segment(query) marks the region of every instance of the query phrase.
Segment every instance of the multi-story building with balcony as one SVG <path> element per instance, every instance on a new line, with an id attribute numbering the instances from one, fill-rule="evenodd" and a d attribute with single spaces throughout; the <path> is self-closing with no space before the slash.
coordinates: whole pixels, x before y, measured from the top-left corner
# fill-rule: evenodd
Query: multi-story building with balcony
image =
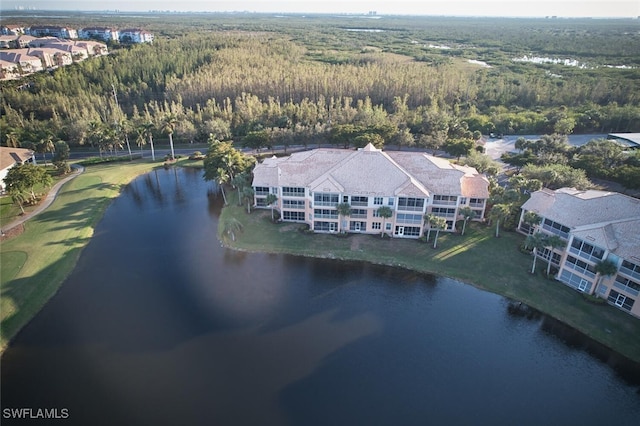
<path id="1" fill-rule="evenodd" d="M 342 231 L 373 234 L 385 233 L 402 238 L 417 238 L 423 235 L 425 229 L 424 217 L 427 213 L 443 217 L 447 220 L 447 231 L 454 231 L 460 208 L 468 206 L 476 211 L 476 220 L 483 220 L 489 194 L 487 178 L 470 167 L 454 165 L 445 159 L 434 157 L 421 152 L 381 151 L 370 144 L 364 148 L 356 150 L 338 149 L 317 149 L 293 154 L 287 157 L 265 159 L 255 167 L 253 185 L 256 207 L 267 208 L 266 199 L 269 194 L 276 194 L 277 200 L 274 206 L 279 212 L 282 220 L 305 223 L 315 232 L 335 232 Z M 349 203 L 351 214 L 343 216 L 339 214 L 337 204 Z M 392 214 L 390 218 L 380 217 L 379 208 L 387 205 Z"/>
<path id="2" fill-rule="evenodd" d="M 118 41 L 120 37 L 120 34 L 118 30 L 113 28 L 107 27 L 87 27 L 79 30 L 78 33 L 80 38 L 87 39 L 97 39 L 101 40 L 105 42 L 112 41 Z"/>
<path id="3" fill-rule="evenodd" d="M 51 36 L 66 39 L 74 39 L 78 38 L 78 33 L 76 29 L 71 28 L 67 27 L 51 26 L 33 26 L 26 30 L 29 35 L 36 37 L 40 37 Z"/>
<path id="4" fill-rule="evenodd" d="M 538 256 L 547 260 L 551 259 L 558 271 L 556 278 L 560 281 L 578 291 L 603 297 L 611 304 L 640 318 L 640 225 L 640 200 L 618 193 L 592 190 L 582 191 L 570 188 L 563 188 L 555 191 L 546 189 L 534 192 L 529 200 L 524 203 L 518 229 L 526 233 L 541 232 L 561 237 L 566 243 L 564 248 L 552 250 L 548 249 L 539 252 Z M 617 272 L 607 276 L 598 272 L 598 264 L 608 260 L 617 266 Z M 524 214 L 529 211 L 536 213 L 542 221 L 531 229 L 523 222 Z"/>

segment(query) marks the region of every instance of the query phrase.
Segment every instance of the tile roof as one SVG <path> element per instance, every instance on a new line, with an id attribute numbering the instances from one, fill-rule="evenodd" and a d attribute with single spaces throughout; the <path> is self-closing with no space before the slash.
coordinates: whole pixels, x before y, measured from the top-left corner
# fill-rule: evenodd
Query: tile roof
<path id="1" fill-rule="evenodd" d="M 0 147 L 0 170 L 6 169 L 12 166 L 18 162 L 23 162 L 33 157 L 34 151 L 27 149 L 22 148 Z"/>
<path id="2" fill-rule="evenodd" d="M 593 190 L 582 191 L 571 188 L 562 188 L 555 191 L 545 189 L 534 192 L 529 200 L 521 207 L 527 211 L 533 211 L 540 215 L 570 228 L 572 234 L 581 239 L 607 249 L 624 258 L 629 258 L 640 253 L 640 200 L 619 193 Z"/>
<path id="3" fill-rule="evenodd" d="M 428 197 L 434 194 L 447 194 L 481 198 L 488 198 L 488 180 L 472 168 L 453 165 L 446 160 L 415 152 L 390 152 L 379 150 L 370 145 L 358 150 L 332 149 L 317 149 L 293 154 L 288 157 L 270 158 L 257 165 L 254 171 L 254 186 L 289 186 L 308 187 L 311 191 L 338 192 L 376 196 L 400 195 Z"/>

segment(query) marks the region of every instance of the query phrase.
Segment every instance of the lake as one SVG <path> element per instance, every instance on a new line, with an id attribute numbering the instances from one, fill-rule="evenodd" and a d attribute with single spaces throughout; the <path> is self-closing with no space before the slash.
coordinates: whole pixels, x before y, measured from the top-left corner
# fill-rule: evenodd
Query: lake
<path id="1" fill-rule="evenodd" d="M 530 308 L 454 280 L 373 265 L 279 255 L 236 252 L 222 247 L 215 236 L 221 200 L 211 183 L 202 182 L 201 171 L 189 169 L 161 169 L 135 179 L 109 207 L 74 270 L 55 297 L 17 337 L 1 358 L 3 424 L 11 424 L 6 408 L 64 409 L 69 417 L 59 423 L 85 425 L 426 425 L 478 425 L 604 424 L 635 425 L 640 417 L 640 367 Z"/>

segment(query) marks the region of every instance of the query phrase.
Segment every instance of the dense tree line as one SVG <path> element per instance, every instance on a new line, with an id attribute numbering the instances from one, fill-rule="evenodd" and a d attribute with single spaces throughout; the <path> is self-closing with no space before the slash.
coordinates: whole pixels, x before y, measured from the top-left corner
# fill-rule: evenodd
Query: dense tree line
<path id="1" fill-rule="evenodd" d="M 235 139 L 257 150 L 275 145 L 334 143 L 341 146 L 360 146 L 367 143 L 445 149 L 456 157 L 468 153 L 480 135 L 493 132 L 511 134 L 594 133 L 640 131 L 640 70 L 607 68 L 577 69 L 511 62 L 512 56 L 536 49 L 540 54 L 565 53 L 572 47 L 595 63 L 608 63 L 614 56 L 632 65 L 640 49 L 636 34 L 626 35 L 607 21 L 595 26 L 582 21 L 558 23 L 551 20 L 499 21 L 506 26 L 497 32 L 491 20 L 442 19 L 425 21 L 414 18 L 390 17 L 375 23 L 381 32 L 345 31 L 350 27 L 363 28 L 363 21 L 292 18 L 286 26 L 262 15 L 228 21 L 194 15 L 191 29 L 186 35 L 178 24 L 184 17 L 163 20 L 163 28 L 153 44 L 118 48 L 110 55 L 30 77 L 27 82 L 3 82 L 0 127 L 3 144 L 43 148 L 60 139 L 72 146 L 93 145 L 102 152 L 153 144 L 154 138 L 179 142 Z M 466 63 L 469 58 L 490 61 L 492 68 L 482 68 Z M 435 51 L 428 43 L 444 43 L 452 48 Z M 606 43 L 608 48 L 598 45 L 585 47 L 584 39 Z"/>

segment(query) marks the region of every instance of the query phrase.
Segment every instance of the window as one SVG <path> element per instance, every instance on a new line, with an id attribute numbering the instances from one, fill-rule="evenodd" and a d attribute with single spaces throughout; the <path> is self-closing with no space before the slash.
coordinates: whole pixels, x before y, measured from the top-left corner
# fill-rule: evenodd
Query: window
<path id="1" fill-rule="evenodd" d="M 396 226 L 395 231 L 395 235 L 400 236 L 413 236 L 417 237 L 420 236 L 420 227 L 402 226 Z"/>
<path id="2" fill-rule="evenodd" d="M 424 206 L 424 198 L 404 197 L 398 197 L 398 210 L 411 211 L 422 211 Z"/>
<path id="3" fill-rule="evenodd" d="M 608 297 L 608 302 L 609 302 L 622 309 L 630 312 L 634 304 L 635 300 L 623 295 L 619 293 L 614 290 L 611 290 Z"/>
<path id="4" fill-rule="evenodd" d="M 386 223 L 385 225 L 385 229 L 388 231 L 390 231 L 392 227 L 392 224 L 390 223 Z"/>
<path id="5" fill-rule="evenodd" d="M 573 273 L 566 269 L 562 269 L 562 271 L 558 277 L 560 281 L 577 290 L 589 293 L 592 286 L 592 282 L 583 278 L 580 275 Z"/>
<path id="6" fill-rule="evenodd" d="M 640 265 L 635 264 L 626 260 L 623 260 L 620 270 L 620 272 L 638 279 L 640 279 Z"/>
<path id="7" fill-rule="evenodd" d="M 455 205 L 457 202 L 457 196 L 435 195 L 434 194 L 433 200 L 433 204 L 446 205 Z"/>
<path id="8" fill-rule="evenodd" d="M 450 218 L 454 218 L 455 216 L 455 209 L 453 208 L 445 208 L 433 207 L 431 211 L 434 215 L 441 217 Z"/>
<path id="9" fill-rule="evenodd" d="M 381 230 L 381 223 L 379 222 L 373 222 L 372 225 L 372 230 Z"/>
<path id="10" fill-rule="evenodd" d="M 305 209 L 305 201 L 303 200 L 295 200 L 284 199 L 282 202 L 283 209 L 299 209 L 297 210 Z"/>
<path id="11" fill-rule="evenodd" d="M 350 231 L 361 232 L 367 231 L 366 230 L 366 222 L 355 221 L 351 221 L 350 224 Z"/>
<path id="12" fill-rule="evenodd" d="M 479 198 L 470 198 L 469 203 L 470 207 L 483 207 L 484 205 L 484 201 L 486 200 Z"/>
<path id="13" fill-rule="evenodd" d="M 365 209 L 351 209 L 350 217 L 353 218 L 367 218 L 367 210 Z"/>
<path id="14" fill-rule="evenodd" d="M 368 197 L 364 196 L 352 196 L 351 199 L 351 205 L 354 206 L 368 206 Z"/>
<path id="15" fill-rule="evenodd" d="M 338 223 L 334 222 L 315 221 L 314 224 L 314 230 L 318 232 L 336 232 L 337 230 L 337 224 Z"/>
<path id="16" fill-rule="evenodd" d="M 462 205 L 467 204 L 467 198 L 465 197 L 461 197 L 460 200 L 460 204 Z"/>
<path id="17" fill-rule="evenodd" d="M 289 196 L 290 197 L 304 197 L 305 195 L 305 188 L 299 187 L 283 187 L 282 189 L 282 193 L 283 197 Z"/>
<path id="18" fill-rule="evenodd" d="M 543 229 L 553 233 L 560 236 L 567 240 L 570 229 L 567 227 L 558 223 L 552 221 L 548 219 L 544 219 L 542 225 Z"/>
<path id="19" fill-rule="evenodd" d="M 614 285 L 617 288 L 621 290 L 636 296 L 640 294 L 640 284 L 619 275 L 617 275 Z"/>
<path id="20" fill-rule="evenodd" d="M 336 206 L 339 202 L 339 194 L 323 193 L 315 193 L 314 196 L 314 205 L 319 206 Z"/>
<path id="21" fill-rule="evenodd" d="M 595 277 L 595 267 L 587 263 L 572 256 L 567 256 L 565 263 L 565 267 L 572 269 L 585 275 L 592 278 Z"/>
<path id="22" fill-rule="evenodd" d="M 305 219 L 305 213 L 303 212 L 291 211 L 283 211 L 282 214 L 282 219 L 285 221 L 304 221 Z"/>
<path id="23" fill-rule="evenodd" d="M 383 198 L 381 197 L 374 197 L 374 205 L 382 205 L 383 203 Z"/>
<path id="24" fill-rule="evenodd" d="M 397 213 L 396 219 L 396 223 L 403 224 L 417 224 L 421 225 L 422 223 L 423 216 L 419 214 L 413 214 Z"/>
<path id="25" fill-rule="evenodd" d="M 388 200 L 388 206 L 394 206 L 395 202 L 395 199 L 392 197 L 391 196 Z"/>
<path id="26" fill-rule="evenodd" d="M 349 201 L 349 197 L 347 196 L 343 196 L 343 203 L 348 203 Z"/>
<path id="27" fill-rule="evenodd" d="M 256 197 L 257 196 L 265 196 L 269 194 L 270 193 L 270 189 L 267 187 L 255 187 L 254 189 Z"/>
<path id="28" fill-rule="evenodd" d="M 604 255 L 604 251 L 598 247 L 594 246 L 574 237 L 571 246 L 569 250 L 570 252 L 588 260 L 593 261 L 601 260 Z"/>
<path id="29" fill-rule="evenodd" d="M 338 214 L 337 210 L 333 209 L 314 209 L 314 217 L 318 219 L 338 219 Z"/>

